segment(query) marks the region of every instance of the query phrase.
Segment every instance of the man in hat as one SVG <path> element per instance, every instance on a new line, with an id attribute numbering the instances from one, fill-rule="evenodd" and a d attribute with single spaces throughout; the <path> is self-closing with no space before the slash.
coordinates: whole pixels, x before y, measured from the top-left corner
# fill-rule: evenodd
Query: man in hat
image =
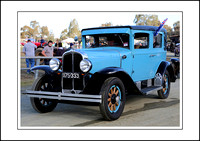
<path id="1" fill-rule="evenodd" d="M 35 50 L 37 47 L 35 44 L 31 43 L 31 40 L 29 38 L 27 44 L 24 45 L 23 52 L 26 56 L 27 57 L 35 57 Z M 27 68 L 29 68 L 29 64 L 31 64 L 31 67 L 34 67 L 35 61 L 33 58 L 27 58 L 26 61 Z M 28 75 L 30 73 L 30 69 L 28 69 L 27 72 Z M 34 73 L 33 71 L 32 73 Z"/>

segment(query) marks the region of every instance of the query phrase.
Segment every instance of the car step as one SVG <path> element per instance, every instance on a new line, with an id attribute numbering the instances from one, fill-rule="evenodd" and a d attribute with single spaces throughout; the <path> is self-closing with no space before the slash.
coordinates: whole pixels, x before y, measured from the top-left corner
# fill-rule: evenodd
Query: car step
<path id="1" fill-rule="evenodd" d="M 152 91 L 156 91 L 162 89 L 164 87 L 160 86 L 152 86 L 145 88 L 141 89 L 141 92 L 146 95 L 150 94 Z"/>

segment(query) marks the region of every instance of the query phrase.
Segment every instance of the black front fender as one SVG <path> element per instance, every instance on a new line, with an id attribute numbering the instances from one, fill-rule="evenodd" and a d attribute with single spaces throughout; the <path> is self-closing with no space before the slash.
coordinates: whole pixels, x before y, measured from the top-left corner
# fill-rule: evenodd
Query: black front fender
<path id="1" fill-rule="evenodd" d="M 33 70 L 41 70 L 45 71 L 45 74 L 42 76 L 44 80 L 45 79 L 53 88 L 52 89 L 52 91 L 61 92 L 62 89 L 61 84 L 61 79 L 62 73 L 59 69 L 59 71 L 55 71 L 51 70 L 51 68 L 47 65 L 39 65 L 41 66 L 36 66 L 31 68 L 30 70 L 32 71 Z"/>
<path id="2" fill-rule="evenodd" d="M 129 74 L 125 72 L 122 68 L 114 67 L 107 67 L 109 68 L 105 68 L 93 74 L 89 81 L 88 82 L 84 90 L 85 93 L 99 93 L 101 89 L 101 87 L 106 79 L 110 77 L 118 77 L 123 83 L 128 93 L 140 93 L 140 92 L 136 86 L 132 79 L 129 75 Z"/>
<path id="3" fill-rule="evenodd" d="M 46 74 L 51 74 L 55 72 L 47 65 L 41 65 L 39 66 L 32 67 L 30 70 L 32 71 L 35 70 L 41 70 L 45 71 Z"/>

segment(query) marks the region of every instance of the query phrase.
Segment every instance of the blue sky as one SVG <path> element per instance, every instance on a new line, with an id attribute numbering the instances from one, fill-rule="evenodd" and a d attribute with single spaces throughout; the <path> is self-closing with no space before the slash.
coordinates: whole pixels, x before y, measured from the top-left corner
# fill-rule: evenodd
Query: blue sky
<path id="1" fill-rule="evenodd" d="M 70 21 L 74 19 L 75 18 L 78 22 L 80 30 L 84 28 L 97 27 L 98 27 L 102 24 L 107 22 L 111 22 L 114 25 L 134 25 L 133 21 L 136 14 L 156 14 L 161 22 L 168 17 L 168 22 L 167 20 L 166 25 L 173 27 L 173 23 L 181 20 L 181 13 L 179 12 L 155 12 L 157 13 L 149 12 L 142 13 L 134 12 L 19 12 L 18 18 L 18 24 L 19 28 L 24 27 L 22 26 L 26 25 L 30 26 L 30 22 L 34 20 L 38 21 L 41 27 L 42 26 L 48 26 L 49 30 L 53 32 L 55 37 L 58 38 L 60 37 L 60 33 L 66 28 L 68 28 Z"/>

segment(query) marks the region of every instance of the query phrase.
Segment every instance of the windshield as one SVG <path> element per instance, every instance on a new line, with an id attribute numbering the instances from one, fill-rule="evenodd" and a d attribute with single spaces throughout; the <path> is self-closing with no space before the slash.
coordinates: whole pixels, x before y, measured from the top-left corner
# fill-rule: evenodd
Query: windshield
<path id="1" fill-rule="evenodd" d="M 118 47 L 129 48 L 129 34 L 122 33 L 122 34 L 120 33 L 116 33 L 118 34 L 106 34 L 90 35 L 86 35 L 85 38 L 85 47 L 88 48 L 106 47 Z"/>

